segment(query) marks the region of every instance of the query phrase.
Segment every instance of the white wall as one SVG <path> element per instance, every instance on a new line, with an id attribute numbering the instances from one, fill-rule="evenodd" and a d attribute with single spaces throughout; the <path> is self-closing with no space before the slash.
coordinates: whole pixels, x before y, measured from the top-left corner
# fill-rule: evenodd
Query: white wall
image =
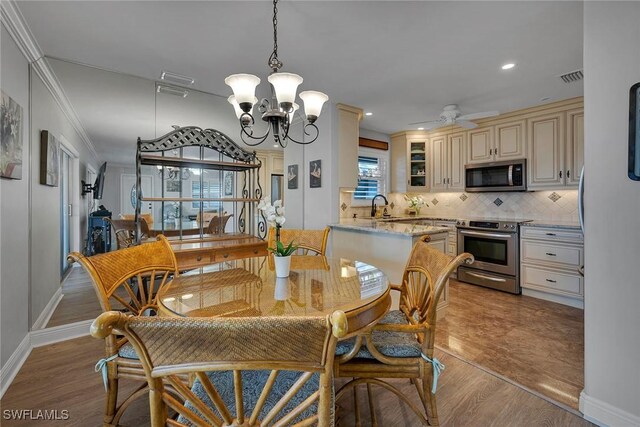
<path id="1" fill-rule="evenodd" d="M 585 205 L 586 209 L 585 254 L 585 386 L 580 406 L 586 417 L 607 425 L 640 425 L 640 309 L 640 282 L 637 265 L 640 252 L 640 183 L 627 178 L 628 123 L 629 95 L 630 86 L 640 81 L 640 2 L 585 2 L 584 9 L 585 129 Z"/>
<path id="2" fill-rule="evenodd" d="M 285 189 L 287 228 L 320 229 L 333 222 L 337 222 L 339 193 L 337 185 L 337 158 L 338 154 L 337 145 L 337 109 L 334 104 L 325 104 L 322 114 L 316 123 L 321 134 L 316 141 L 311 144 L 302 146 L 291 142 L 284 150 L 285 171 L 288 165 L 299 164 L 299 172 L 298 189 L 292 190 Z M 309 169 L 309 161 L 322 160 L 322 182 L 320 188 L 310 188 Z M 295 139 L 300 139 L 300 127 L 296 126 L 291 131 Z"/>
<path id="3" fill-rule="evenodd" d="M 28 219 L 28 204 L 29 182 L 31 169 L 29 163 L 30 152 L 29 139 L 29 63 L 2 24 L 1 33 L 1 50 L 2 54 L 1 67 L 1 86 L 3 91 L 14 99 L 23 109 L 24 126 L 22 132 L 23 137 L 22 180 L 0 179 L 0 329 L 1 341 L 0 366 L 4 366 L 6 362 L 29 331 L 29 277 L 28 242 L 29 238 Z"/>
<path id="4" fill-rule="evenodd" d="M 40 134 L 42 130 L 47 130 L 60 139 L 62 135 L 75 149 L 79 154 L 80 166 L 80 176 L 85 176 L 87 163 L 98 171 L 99 162 L 89 151 L 41 79 L 31 68 L 31 130 L 31 242 L 30 246 L 31 258 L 31 304 L 30 326 L 36 320 L 59 287 L 60 281 L 60 187 L 51 187 L 40 184 Z M 87 221 L 87 199 L 80 199 L 80 230 L 83 242 Z"/>

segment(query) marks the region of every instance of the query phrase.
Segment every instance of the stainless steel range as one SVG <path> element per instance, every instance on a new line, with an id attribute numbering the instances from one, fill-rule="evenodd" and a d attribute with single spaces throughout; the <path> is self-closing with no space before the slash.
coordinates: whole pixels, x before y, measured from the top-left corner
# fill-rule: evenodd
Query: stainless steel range
<path id="1" fill-rule="evenodd" d="M 516 221 L 509 221 L 497 219 L 457 220 L 458 253 L 468 252 L 475 256 L 475 261 L 472 265 L 459 267 L 457 275 L 458 280 L 520 295 L 519 248 L 519 225 L 528 221 L 524 220 Z"/>

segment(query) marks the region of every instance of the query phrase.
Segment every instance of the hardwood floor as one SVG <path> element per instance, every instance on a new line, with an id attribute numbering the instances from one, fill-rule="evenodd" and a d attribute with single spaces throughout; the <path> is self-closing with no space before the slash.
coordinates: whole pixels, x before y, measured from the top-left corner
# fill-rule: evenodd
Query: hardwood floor
<path id="1" fill-rule="evenodd" d="M 97 426 L 101 424 L 104 392 L 100 375 L 93 371 L 94 364 L 103 354 L 103 342 L 87 336 L 68 341 L 34 349 L 20 372 L 0 402 L 3 411 L 15 409 L 53 409 L 69 411 L 69 420 L 36 422 L 28 421 L 2 420 L 2 426 L 58 425 L 63 426 Z M 438 384 L 438 408 L 442 426 L 478 426 L 483 425 L 506 426 L 540 425 L 551 426 L 591 426 L 587 421 L 516 386 L 442 351 L 436 351 L 436 355 L 447 367 Z M 380 426 L 416 426 L 416 417 L 393 394 L 378 388 L 373 388 L 376 404 L 376 417 Z M 122 421 L 123 426 L 144 426 L 149 424 L 148 413 L 148 401 L 142 397 L 130 407 Z M 350 395 L 340 400 L 337 414 L 340 426 L 354 426 L 353 401 Z M 366 401 L 366 389 L 360 388 L 359 397 L 363 425 L 370 425 Z M 415 393 L 415 389 L 405 380 L 403 386 L 410 393 Z M 131 389 L 137 385 L 130 381 L 122 381 L 123 386 Z M 417 395 L 410 394 L 414 399 L 418 405 Z"/>
<path id="2" fill-rule="evenodd" d="M 450 287 L 450 302 L 445 319 L 437 323 L 436 346 L 471 363 L 503 376 L 531 390 L 576 410 L 578 406 L 579 393 L 583 389 L 584 355 L 583 310 L 524 296 L 517 296 L 451 280 Z M 74 268 L 63 284 L 63 298 L 47 326 L 53 326 L 97 317 L 101 311 L 89 278 L 82 268 Z"/>
<path id="3" fill-rule="evenodd" d="M 69 274 L 64 280 L 62 284 L 62 291 L 63 297 L 46 326 L 47 327 L 52 327 L 95 318 L 102 312 L 94 289 L 89 277 L 83 268 L 72 268 Z"/>
<path id="4" fill-rule="evenodd" d="M 445 319 L 436 325 L 436 346 L 459 356 L 463 359 L 493 371 L 532 390 L 577 410 L 579 395 L 584 386 L 584 327 L 582 310 L 526 296 L 514 295 L 450 280 L 450 302 Z"/>

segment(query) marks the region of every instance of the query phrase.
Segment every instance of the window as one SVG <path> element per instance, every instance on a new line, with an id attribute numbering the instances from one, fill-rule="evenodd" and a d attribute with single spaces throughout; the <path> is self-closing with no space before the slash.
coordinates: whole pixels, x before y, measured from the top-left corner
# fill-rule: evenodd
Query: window
<path id="1" fill-rule="evenodd" d="M 192 198 L 221 198 L 221 188 L 220 184 L 216 181 L 203 181 L 202 186 L 202 192 L 200 186 L 200 181 L 192 181 Z M 199 209 L 201 203 L 202 203 L 203 209 L 213 208 L 219 205 L 219 202 L 207 201 L 203 201 L 205 202 L 192 202 L 192 208 Z"/>
<path id="2" fill-rule="evenodd" d="M 362 155 L 358 157 L 358 166 L 359 170 L 358 179 L 358 185 L 353 196 L 354 201 L 359 200 L 363 201 L 372 199 L 377 194 L 384 194 L 386 190 L 386 164 L 385 159 L 378 157 Z"/>

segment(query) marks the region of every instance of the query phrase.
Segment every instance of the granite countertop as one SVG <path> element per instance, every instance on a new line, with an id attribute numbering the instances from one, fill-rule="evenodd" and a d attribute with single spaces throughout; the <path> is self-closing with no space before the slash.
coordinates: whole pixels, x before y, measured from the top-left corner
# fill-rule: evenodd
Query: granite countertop
<path id="1" fill-rule="evenodd" d="M 581 230 L 580 226 L 578 222 L 557 220 L 536 220 L 522 224 L 522 226 L 527 227 L 541 227 L 552 228 L 567 229 L 576 230 L 580 231 Z"/>
<path id="2" fill-rule="evenodd" d="M 333 228 L 351 230 L 372 233 L 399 234 L 409 236 L 417 236 L 444 233 L 449 231 L 447 227 L 431 226 L 420 225 L 397 222 L 378 221 L 373 219 L 345 219 L 336 224 L 329 225 Z"/>
<path id="3" fill-rule="evenodd" d="M 390 218 L 376 218 L 377 221 L 392 222 L 404 222 L 425 220 L 446 221 L 456 221 L 460 218 L 447 217 L 430 215 L 429 216 L 425 215 L 403 215 L 401 216 L 394 216 Z"/>

